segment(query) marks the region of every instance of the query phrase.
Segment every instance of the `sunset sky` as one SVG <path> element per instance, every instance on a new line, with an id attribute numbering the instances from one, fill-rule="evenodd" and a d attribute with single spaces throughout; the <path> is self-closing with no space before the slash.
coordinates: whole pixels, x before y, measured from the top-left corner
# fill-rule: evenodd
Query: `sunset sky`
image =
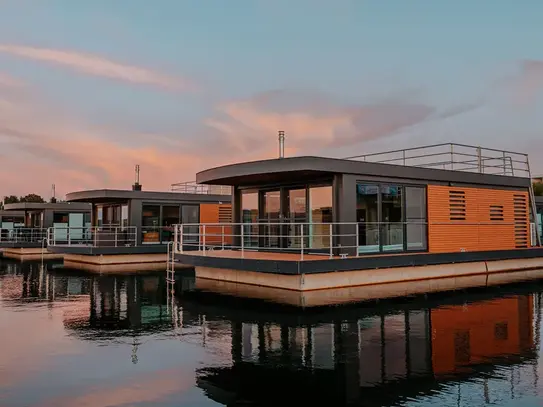
<path id="1" fill-rule="evenodd" d="M 167 190 L 171 183 L 193 179 L 197 171 L 221 164 L 277 156 L 277 130 L 286 131 L 287 155 L 315 154 L 341 156 L 439 142 L 458 142 L 530 152 L 535 173 L 543 173 L 543 2 L 531 0 L 504 1 L 358 0 L 93 0 L 0 0 L 0 195 L 38 193 L 48 198 L 52 182 L 56 184 L 57 197 L 76 190 L 95 188 L 130 188 L 135 164 L 140 164 L 142 186 L 147 190 Z"/>

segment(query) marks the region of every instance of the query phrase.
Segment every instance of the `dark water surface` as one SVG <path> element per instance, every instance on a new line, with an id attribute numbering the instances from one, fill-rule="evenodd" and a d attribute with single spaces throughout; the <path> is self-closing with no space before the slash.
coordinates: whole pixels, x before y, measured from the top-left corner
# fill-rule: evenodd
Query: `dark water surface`
<path id="1" fill-rule="evenodd" d="M 383 303 L 321 309 L 309 312 L 263 305 L 194 291 L 194 279 L 189 275 L 180 277 L 171 296 L 163 273 L 140 276 L 99 276 L 65 271 L 51 264 L 0 261 L 0 406 L 78 407 L 155 406 L 357 406 L 525 406 L 543 405 L 543 391 L 540 379 L 540 300 L 543 287 L 537 284 L 513 286 Z"/>

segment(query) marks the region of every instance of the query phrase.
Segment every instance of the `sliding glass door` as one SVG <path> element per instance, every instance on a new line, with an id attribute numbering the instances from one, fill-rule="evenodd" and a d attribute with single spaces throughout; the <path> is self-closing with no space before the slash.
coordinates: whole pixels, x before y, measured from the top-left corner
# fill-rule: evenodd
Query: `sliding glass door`
<path id="1" fill-rule="evenodd" d="M 366 184 L 357 184 L 358 253 L 395 252 L 407 250 L 427 250 L 426 215 L 426 191 L 424 187 L 407 186 L 391 184 Z"/>

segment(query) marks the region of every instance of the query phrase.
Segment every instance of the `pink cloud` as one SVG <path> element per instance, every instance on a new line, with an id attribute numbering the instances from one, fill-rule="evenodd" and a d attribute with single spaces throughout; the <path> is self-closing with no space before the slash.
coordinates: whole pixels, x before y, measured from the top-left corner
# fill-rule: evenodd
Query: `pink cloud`
<path id="1" fill-rule="evenodd" d="M 65 67 L 81 73 L 101 77 L 137 84 L 148 85 L 171 90 L 182 91 L 194 89 L 194 84 L 186 79 L 170 76 L 159 73 L 140 67 L 124 64 L 95 55 L 72 51 L 7 44 L 0 44 L 0 52 L 19 57 L 53 64 Z"/>

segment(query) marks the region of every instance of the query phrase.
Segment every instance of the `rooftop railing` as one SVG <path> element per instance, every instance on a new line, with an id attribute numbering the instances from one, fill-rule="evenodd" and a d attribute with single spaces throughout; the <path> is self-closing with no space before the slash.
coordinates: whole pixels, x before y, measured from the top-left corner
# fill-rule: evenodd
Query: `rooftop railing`
<path id="1" fill-rule="evenodd" d="M 197 194 L 224 195 L 231 195 L 231 187 L 222 185 L 215 185 L 199 184 L 194 181 L 185 182 L 177 183 L 171 185 L 171 191 L 174 192 Z"/>
<path id="2" fill-rule="evenodd" d="M 529 165 L 528 154 L 496 149 L 453 143 L 445 143 L 418 147 L 346 157 L 345 159 L 407 166 L 449 170 L 471 172 L 505 176 L 524 177 L 529 178 L 531 174 Z"/>

